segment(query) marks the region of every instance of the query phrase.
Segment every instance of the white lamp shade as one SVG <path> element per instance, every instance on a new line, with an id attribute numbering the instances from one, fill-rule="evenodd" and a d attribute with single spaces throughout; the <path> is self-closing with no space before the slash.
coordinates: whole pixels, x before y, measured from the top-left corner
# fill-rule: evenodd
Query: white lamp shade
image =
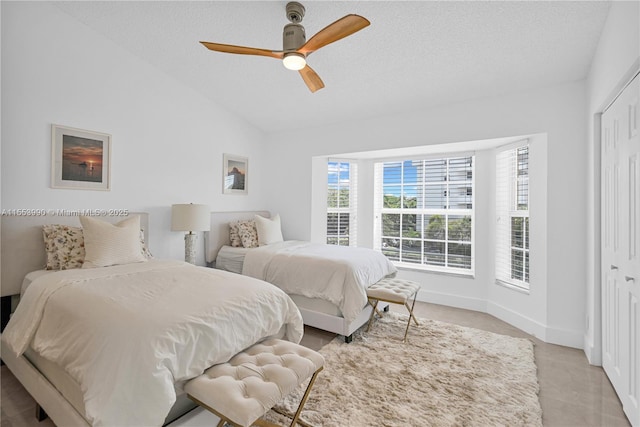
<path id="1" fill-rule="evenodd" d="M 171 231 L 206 231 L 210 230 L 210 209 L 208 205 L 194 204 L 174 204 L 172 207 L 172 212 Z"/>

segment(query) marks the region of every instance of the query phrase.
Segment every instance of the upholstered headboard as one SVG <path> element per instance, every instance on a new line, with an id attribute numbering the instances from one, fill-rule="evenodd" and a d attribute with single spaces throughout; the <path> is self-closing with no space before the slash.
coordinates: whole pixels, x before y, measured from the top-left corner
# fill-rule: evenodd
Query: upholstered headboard
<path id="1" fill-rule="evenodd" d="M 256 214 L 270 219 L 270 213 L 267 211 L 242 211 L 240 212 L 211 212 L 211 224 L 210 231 L 205 234 L 206 261 L 210 263 L 214 262 L 221 247 L 230 244 L 229 235 L 229 223 L 234 221 L 243 220 L 248 220 L 253 219 Z"/>
<path id="2" fill-rule="evenodd" d="M 79 216 L 3 216 L 1 222 L 1 273 L 0 292 L 1 296 L 15 295 L 20 293 L 22 282 L 26 274 L 32 271 L 43 269 L 46 264 L 46 257 L 42 230 L 42 226 L 48 224 L 60 224 L 80 227 Z M 145 242 L 149 243 L 148 228 L 149 219 L 147 213 L 132 212 L 128 215 L 139 215 L 142 229 L 145 235 Z M 115 224 L 129 216 L 104 216 L 98 218 Z"/>

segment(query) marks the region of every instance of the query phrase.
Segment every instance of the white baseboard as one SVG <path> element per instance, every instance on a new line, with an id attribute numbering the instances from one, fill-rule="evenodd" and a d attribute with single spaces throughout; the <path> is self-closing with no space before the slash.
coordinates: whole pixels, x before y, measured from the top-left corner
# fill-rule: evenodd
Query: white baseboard
<path id="1" fill-rule="evenodd" d="M 417 300 L 419 301 L 477 311 L 489 314 L 545 342 L 580 349 L 586 349 L 583 331 L 577 331 L 552 328 L 528 317 L 490 301 L 486 300 L 436 292 L 421 289 L 418 294 Z"/>
<path id="2" fill-rule="evenodd" d="M 586 333 L 583 337 L 583 347 L 584 351 L 589 363 L 596 366 L 602 366 L 602 353 L 600 349 L 596 349 L 591 340 L 589 336 Z"/>
<path id="3" fill-rule="evenodd" d="M 453 307 L 476 311 L 482 312 L 486 312 L 486 301 L 481 299 L 466 297 L 455 295 L 436 292 L 423 289 L 420 289 L 418 293 L 417 300 L 418 301 Z"/>
<path id="4" fill-rule="evenodd" d="M 547 327 L 546 339 L 545 342 L 584 350 L 583 331 L 575 330 L 558 329 Z"/>
<path id="5" fill-rule="evenodd" d="M 487 305 L 488 308 L 487 313 L 492 315 L 497 318 L 504 321 L 509 324 L 543 341 L 547 342 L 547 328 L 541 323 L 496 303 L 492 302 L 488 302 Z"/>

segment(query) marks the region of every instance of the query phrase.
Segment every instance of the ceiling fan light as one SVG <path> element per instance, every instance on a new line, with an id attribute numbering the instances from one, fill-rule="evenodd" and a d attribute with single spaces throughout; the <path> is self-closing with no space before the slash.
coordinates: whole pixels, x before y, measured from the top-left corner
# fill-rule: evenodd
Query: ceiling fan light
<path id="1" fill-rule="evenodd" d="M 306 66 L 306 60 L 304 55 L 295 52 L 291 53 L 286 53 L 283 59 L 283 63 L 286 68 L 290 70 L 294 70 L 295 71 L 300 70 Z"/>

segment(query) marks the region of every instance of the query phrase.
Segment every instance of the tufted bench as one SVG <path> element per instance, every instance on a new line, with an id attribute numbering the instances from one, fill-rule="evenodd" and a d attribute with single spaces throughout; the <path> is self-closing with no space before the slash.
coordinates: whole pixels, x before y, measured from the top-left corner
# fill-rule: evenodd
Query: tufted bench
<path id="1" fill-rule="evenodd" d="M 324 359 L 322 355 L 310 349 L 294 343 L 277 339 L 271 339 L 255 345 L 239 353 L 227 362 L 213 366 L 200 375 L 185 384 L 184 389 L 188 396 L 198 404 L 212 412 L 221 418 L 218 427 L 222 427 L 226 422 L 234 426 L 267 425 L 275 425 L 260 418 L 292 391 L 310 377 L 311 379 L 292 421 L 291 426 L 296 424 L 318 373 L 323 369 Z"/>
<path id="2" fill-rule="evenodd" d="M 376 313 L 380 314 L 377 308 L 378 302 L 381 301 L 398 304 L 403 304 L 409 312 L 409 318 L 405 332 L 403 342 L 406 340 L 412 317 L 416 325 L 420 325 L 413 314 L 417 293 L 420 287 L 417 283 L 407 280 L 395 278 L 385 278 L 370 286 L 367 290 L 367 296 L 374 309 L 372 311 L 367 327 L 367 331 L 369 331 L 373 319 Z M 408 302 L 413 296 L 413 302 L 410 308 Z"/>

